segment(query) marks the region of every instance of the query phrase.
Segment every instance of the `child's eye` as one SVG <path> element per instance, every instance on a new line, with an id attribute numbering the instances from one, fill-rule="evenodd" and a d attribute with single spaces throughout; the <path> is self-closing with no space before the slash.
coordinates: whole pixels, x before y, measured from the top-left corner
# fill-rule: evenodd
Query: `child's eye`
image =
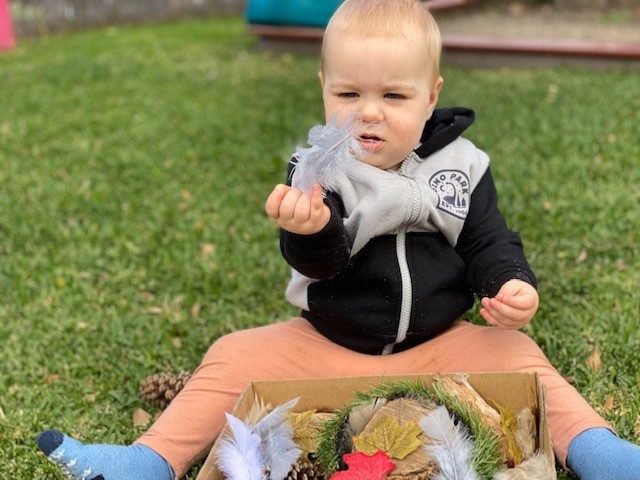
<path id="1" fill-rule="evenodd" d="M 357 93 L 353 92 L 343 92 L 338 94 L 338 96 L 342 98 L 355 98 L 359 95 Z"/>
<path id="2" fill-rule="evenodd" d="M 397 100 L 405 99 L 406 98 L 405 95 L 394 93 L 388 93 L 384 95 L 385 97 L 385 98 Z"/>

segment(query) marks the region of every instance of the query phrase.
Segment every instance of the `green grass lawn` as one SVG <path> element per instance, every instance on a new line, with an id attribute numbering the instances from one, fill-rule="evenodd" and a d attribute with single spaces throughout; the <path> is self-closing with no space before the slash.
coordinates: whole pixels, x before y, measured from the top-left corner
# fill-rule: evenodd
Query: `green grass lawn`
<path id="1" fill-rule="evenodd" d="M 263 212 L 263 202 L 275 183 L 284 180 L 287 157 L 295 145 L 305 141 L 308 128 L 323 120 L 316 58 L 264 53 L 254 48 L 256 40 L 245 35 L 242 20 L 233 18 L 139 27 L 113 28 L 29 41 L 0 57 L 0 344 L 0 479 L 62 478 L 35 448 L 35 438 L 42 429 L 58 428 L 89 442 L 124 443 L 134 440 L 143 429 L 133 425 L 132 414 L 138 406 L 157 413 L 137 395 L 138 382 L 151 373 L 194 369 L 210 343 L 226 332 L 286 319 L 296 312 L 283 298 L 289 271 L 279 252 L 276 228 Z M 445 67 L 441 106 L 463 105 L 477 110 L 477 122 L 466 135 L 491 155 L 503 212 L 513 228 L 521 233 L 531 263 L 540 278 L 541 309 L 528 329 L 555 365 L 626 439 L 640 441 L 640 295 L 640 140 L 640 72 L 573 69 L 464 70 Z M 588 368 L 587 359 L 598 348 L 601 368 Z"/>

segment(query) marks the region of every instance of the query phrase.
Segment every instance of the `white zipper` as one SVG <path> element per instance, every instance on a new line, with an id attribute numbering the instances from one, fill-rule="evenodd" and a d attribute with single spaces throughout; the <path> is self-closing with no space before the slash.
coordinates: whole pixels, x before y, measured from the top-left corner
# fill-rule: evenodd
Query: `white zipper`
<path id="1" fill-rule="evenodd" d="M 411 188 L 411 197 L 412 205 L 409 219 L 396 235 L 396 254 L 400 272 L 401 282 L 401 307 L 397 332 L 395 341 L 385 346 L 382 351 L 382 355 L 391 354 L 395 345 L 404 341 L 408 330 L 411 316 L 413 292 L 412 281 L 407 261 L 406 242 L 406 235 L 408 227 L 417 220 L 420 213 L 422 204 L 420 190 L 416 180 L 403 172 L 401 168 L 398 172 L 399 175 L 406 178 Z"/>

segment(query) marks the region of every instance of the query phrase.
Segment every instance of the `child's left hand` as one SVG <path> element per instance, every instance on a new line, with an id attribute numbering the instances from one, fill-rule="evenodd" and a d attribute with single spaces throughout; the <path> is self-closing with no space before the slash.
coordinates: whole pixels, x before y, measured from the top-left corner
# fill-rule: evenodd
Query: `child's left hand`
<path id="1" fill-rule="evenodd" d="M 496 327 L 506 329 L 517 329 L 521 328 L 530 322 L 537 310 L 539 302 L 539 297 L 535 288 L 531 285 L 521 280 L 514 279 L 506 282 L 501 288 L 494 298 L 485 297 L 481 299 L 482 308 L 479 313 L 488 323 Z"/>

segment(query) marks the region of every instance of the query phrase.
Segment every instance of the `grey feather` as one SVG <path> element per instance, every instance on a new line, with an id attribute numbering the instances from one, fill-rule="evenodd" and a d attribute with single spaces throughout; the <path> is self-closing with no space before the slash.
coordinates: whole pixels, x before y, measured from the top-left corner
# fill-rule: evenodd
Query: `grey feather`
<path id="1" fill-rule="evenodd" d="M 325 126 L 319 125 L 315 126 L 309 131 L 308 140 L 309 148 L 298 147 L 294 156 L 295 167 L 292 179 L 292 186 L 306 193 L 311 193 L 313 185 L 318 184 L 326 191 L 332 191 L 338 180 L 348 175 L 351 165 L 363 157 L 366 152 L 358 141 L 358 132 L 364 131 L 363 123 L 356 120 L 356 113 L 339 122 L 333 118 Z"/>
<path id="2" fill-rule="evenodd" d="M 370 401 L 362 405 L 357 406 L 351 409 L 349 413 L 348 422 L 354 435 L 360 435 L 378 410 L 387 403 L 387 398 L 375 398 Z"/>

